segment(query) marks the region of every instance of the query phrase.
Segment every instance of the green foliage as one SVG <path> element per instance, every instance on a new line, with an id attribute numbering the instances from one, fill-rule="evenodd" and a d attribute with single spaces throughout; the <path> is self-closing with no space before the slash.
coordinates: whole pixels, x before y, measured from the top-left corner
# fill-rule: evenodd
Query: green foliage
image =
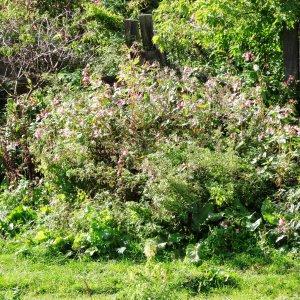
<path id="1" fill-rule="evenodd" d="M 180 220 L 187 222 L 189 216 L 194 215 L 193 222 L 195 227 L 200 226 L 195 222 L 201 222 L 200 214 L 209 204 L 213 207 L 233 207 L 253 202 L 252 198 L 256 199 L 257 191 L 260 187 L 254 171 L 251 166 L 248 166 L 233 153 L 230 149 L 226 152 L 218 153 L 218 151 L 213 152 L 208 149 L 201 148 L 195 144 L 190 143 L 186 145 L 165 145 L 162 152 L 158 152 L 148 157 L 149 162 L 146 162 L 146 170 L 151 178 L 147 185 L 146 195 L 153 200 L 160 213 L 170 214 L 169 218 Z M 239 203 L 243 198 L 247 199 L 245 203 Z M 203 221 L 205 221 L 209 211 L 203 217 Z M 243 195 L 241 195 L 241 189 L 243 189 Z M 247 187 L 248 183 L 252 185 Z M 255 185 L 252 184 L 256 181 Z"/>
<path id="2" fill-rule="evenodd" d="M 33 93 L 31 101 L 19 104 L 30 118 L 24 124 L 31 122 L 27 135 L 31 154 L 43 179 L 34 190 L 44 191 L 44 199 L 39 205 L 34 201 L 30 202 L 38 216 L 33 229 L 21 235 L 35 250 L 46 249 L 49 254 L 58 252 L 70 256 L 109 257 L 138 257 L 143 253 L 151 258 L 184 255 L 186 245 L 202 241 L 204 258 L 212 252 L 219 256 L 223 254 L 259 251 L 257 232 L 264 232 L 268 242 L 281 247 L 296 248 L 298 236 L 297 221 L 298 209 L 296 204 L 299 175 L 299 149 L 298 124 L 291 104 L 267 108 L 259 97 L 258 89 L 244 88 L 241 80 L 232 76 L 210 77 L 205 85 L 198 81 L 200 70 L 185 68 L 181 76 L 169 69 L 162 69 L 155 65 L 140 65 L 137 60 L 127 62 L 120 69 L 118 81 L 114 86 L 104 84 L 94 65 L 72 74 L 62 73 L 52 79 L 52 89 Z M 16 111 L 12 105 L 11 116 Z M 286 212 L 287 202 L 290 206 Z"/>
<path id="3" fill-rule="evenodd" d="M 239 253 L 244 252 L 253 254 L 253 250 L 256 248 L 259 253 L 261 253 L 257 245 L 257 241 L 255 235 L 248 230 L 244 228 L 237 226 L 232 226 L 221 228 L 216 228 L 212 231 L 207 239 L 200 245 L 199 250 L 199 254 L 200 258 L 205 258 L 225 255 L 229 253 Z"/>
<path id="4" fill-rule="evenodd" d="M 24 225 L 28 224 L 28 223 L 33 221 L 36 219 L 36 215 L 35 211 L 32 210 L 27 207 L 20 205 L 9 212 L 6 216 L 1 218 L 0 223 L 0 231 L 3 236 L 13 237 L 14 236 L 22 230 L 24 230 Z"/>
<path id="5" fill-rule="evenodd" d="M 88 259 L 121 258 L 147 259 L 149 264 L 157 260 L 169 260 L 179 257 L 198 263 L 211 258 L 237 257 L 236 264 L 249 265 L 248 258 L 267 260 L 264 250 L 273 247 L 297 252 L 299 247 L 300 125 L 293 100 L 287 101 L 292 95 L 292 88 L 283 82 L 280 40 L 279 34 L 285 24 L 291 27 L 296 22 L 299 5 L 294 1 L 201 1 L 162 1 L 156 12 L 156 44 L 170 56 L 171 68 L 145 62 L 140 56 L 140 50 L 125 48 L 122 30 L 124 17 L 153 9 L 160 1 L 52 1 L 12 2 L 1 0 L 0 24 L 4 41 L 0 49 L 2 62 L 11 62 L 14 70 L 25 64 L 24 74 L 18 78 L 11 78 L 2 84 L 9 94 L 1 120 L 0 151 L 0 171 L 5 176 L 0 195 L 0 236 L 22 245 L 19 254 L 48 257 L 59 256 Z M 174 286 L 183 286 L 189 295 L 235 285 L 235 280 L 229 280 L 213 268 L 206 273 L 185 275 Z M 132 274 L 134 279 L 128 289 L 135 299 L 151 298 L 154 290 L 143 278 L 140 290 L 134 285 L 140 281 L 141 274 Z M 59 67 L 49 68 L 47 47 L 51 49 L 50 61 L 56 60 L 58 53 L 67 55 Z M 169 284 L 154 288 L 158 298 L 165 298 L 166 292 L 174 294 Z M 159 268 L 149 275 L 155 281 L 164 271 Z M 19 78 L 24 78 L 22 93 L 17 88 Z M 28 60 L 35 51 L 39 59 Z"/>
<path id="6" fill-rule="evenodd" d="M 282 91 L 279 84 L 283 81 L 283 67 L 281 44 L 281 34 L 284 27 L 291 27 L 297 22 L 300 9 L 299 1 L 291 0 L 287 1 L 273 0 L 263 2 L 246 0 L 242 1 L 214 0 L 206 1 L 202 0 L 196 1 L 176 1 L 164 0 L 156 12 L 157 32 L 155 41 L 162 50 L 167 53 L 172 61 L 179 64 L 200 65 L 209 65 L 213 67 L 215 72 L 232 72 L 241 74 L 249 85 L 265 85 L 265 101 L 268 103 L 282 101 Z"/>
<path id="7" fill-rule="evenodd" d="M 266 200 L 263 204 L 261 211 L 264 219 L 266 220 L 268 229 L 269 229 L 268 234 L 272 242 L 278 245 L 283 249 L 287 247 L 297 251 L 300 241 L 300 236 L 299 229 L 300 225 L 299 212 L 299 188 L 297 187 L 294 189 L 290 189 L 287 191 L 281 191 L 284 195 L 284 201 L 279 203 L 275 203 L 275 201 Z M 277 225 L 275 229 L 273 225 Z"/>
<path id="8" fill-rule="evenodd" d="M 89 21 L 93 21 L 101 23 L 105 26 L 111 30 L 119 30 L 121 29 L 122 19 L 121 17 L 106 9 L 104 6 L 96 4 L 87 4 L 85 8 L 86 8 L 86 19 Z"/>

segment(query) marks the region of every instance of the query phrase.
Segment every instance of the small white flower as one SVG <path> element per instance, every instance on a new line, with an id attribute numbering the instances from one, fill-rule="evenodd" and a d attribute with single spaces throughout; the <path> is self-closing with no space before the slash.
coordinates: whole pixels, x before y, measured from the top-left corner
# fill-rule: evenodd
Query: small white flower
<path id="1" fill-rule="evenodd" d="M 254 66 L 253 64 L 253 69 L 255 72 L 259 71 L 260 68 L 259 67 L 256 63 Z"/>
<path id="2" fill-rule="evenodd" d="M 117 251 L 119 254 L 123 254 L 125 252 L 126 248 L 127 247 L 121 247 L 117 249 Z"/>
<path id="3" fill-rule="evenodd" d="M 278 138 L 278 143 L 281 144 L 285 144 L 286 142 L 286 138 L 283 136 L 282 136 Z"/>

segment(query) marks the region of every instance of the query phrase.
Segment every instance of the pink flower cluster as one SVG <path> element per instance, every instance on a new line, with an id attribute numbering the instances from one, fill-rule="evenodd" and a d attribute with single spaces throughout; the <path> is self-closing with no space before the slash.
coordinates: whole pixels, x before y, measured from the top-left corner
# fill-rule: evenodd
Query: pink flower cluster
<path id="1" fill-rule="evenodd" d="M 284 128 L 285 132 L 289 134 L 290 135 L 300 137 L 300 127 L 295 125 L 285 125 Z"/>
<path id="2" fill-rule="evenodd" d="M 82 82 L 84 86 L 89 86 L 91 82 L 90 74 L 89 71 L 88 67 L 85 67 L 82 72 Z"/>
<path id="3" fill-rule="evenodd" d="M 296 80 L 295 76 L 291 75 L 289 75 L 289 77 L 285 80 L 285 84 L 288 86 L 290 86 L 294 84 L 295 84 Z"/>
<path id="4" fill-rule="evenodd" d="M 40 121 L 48 117 L 49 116 L 49 112 L 45 111 L 42 111 L 38 116 L 37 114 L 36 120 L 39 121 Z"/>
<path id="5" fill-rule="evenodd" d="M 40 140 L 42 138 L 43 134 L 43 130 L 39 128 L 35 131 L 34 136 L 37 140 Z"/>
<path id="6" fill-rule="evenodd" d="M 276 228 L 278 228 L 278 232 L 282 233 L 286 233 L 288 231 L 288 227 L 286 222 L 285 219 L 281 218 L 280 218 L 278 223 L 278 227 Z"/>
<path id="7" fill-rule="evenodd" d="M 250 51 L 248 51 L 244 53 L 243 56 L 243 57 L 246 62 L 252 62 L 255 58 L 254 54 Z"/>

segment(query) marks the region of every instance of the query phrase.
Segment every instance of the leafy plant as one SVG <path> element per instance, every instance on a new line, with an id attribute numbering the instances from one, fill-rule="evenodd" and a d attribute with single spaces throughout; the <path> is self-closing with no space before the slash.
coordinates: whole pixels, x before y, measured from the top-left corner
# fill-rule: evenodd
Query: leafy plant
<path id="1" fill-rule="evenodd" d="M 265 2 L 243 0 L 245 1 L 212 0 L 184 1 L 180 0 L 176 1 L 164 0 L 156 12 L 157 31 L 155 41 L 162 50 L 169 55 L 172 62 L 182 65 L 210 65 L 216 73 L 227 73 L 240 74 L 250 86 L 259 85 L 264 87 L 264 99 L 267 104 L 289 99 L 288 95 L 284 96 L 284 88 L 282 88 L 283 76 L 283 68 L 281 40 L 281 34 L 284 27 L 292 28 L 297 21 L 300 8 L 298 1 L 294 0 L 285 1 L 273 0 Z"/>

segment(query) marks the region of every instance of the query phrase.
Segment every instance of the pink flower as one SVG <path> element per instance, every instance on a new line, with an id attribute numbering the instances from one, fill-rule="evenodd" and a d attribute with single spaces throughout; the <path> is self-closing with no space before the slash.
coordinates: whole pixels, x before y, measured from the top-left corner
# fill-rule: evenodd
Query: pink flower
<path id="1" fill-rule="evenodd" d="M 279 109 L 279 113 L 278 111 L 279 115 L 278 116 L 280 119 L 289 117 L 293 112 L 293 110 L 291 108 L 287 107 L 285 108 L 283 108 Z"/>
<path id="2" fill-rule="evenodd" d="M 278 225 L 282 227 L 283 226 L 285 226 L 286 222 L 283 218 L 280 218 L 279 221 Z"/>
<path id="3" fill-rule="evenodd" d="M 129 151 L 127 149 L 123 149 L 121 153 L 122 154 L 120 155 L 124 157 L 128 155 Z"/>
<path id="4" fill-rule="evenodd" d="M 49 112 L 45 111 L 41 112 L 38 116 L 37 114 L 36 120 L 37 118 L 37 121 L 41 121 L 43 119 L 47 118 L 49 116 Z"/>
<path id="5" fill-rule="evenodd" d="M 59 107 L 57 110 L 58 113 L 64 115 L 65 113 L 65 109 L 63 107 Z"/>
<path id="6" fill-rule="evenodd" d="M 265 137 L 264 133 L 260 133 L 258 137 L 258 141 L 262 141 Z"/>
<path id="7" fill-rule="evenodd" d="M 177 104 L 177 109 L 180 109 L 184 108 L 184 102 L 182 101 Z"/>
<path id="8" fill-rule="evenodd" d="M 56 154 L 53 158 L 54 163 L 55 162 L 58 162 L 59 160 L 59 156 Z"/>
<path id="9" fill-rule="evenodd" d="M 294 126 L 294 130 L 295 130 L 297 136 L 300 137 L 300 127 L 296 126 Z"/>
<path id="10" fill-rule="evenodd" d="M 294 84 L 296 80 L 295 76 L 291 75 L 289 75 L 289 76 L 285 81 L 284 83 L 288 86 L 290 86 Z"/>
<path id="11" fill-rule="evenodd" d="M 246 62 L 250 62 L 254 60 L 255 58 L 254 54 L 250 51 L 248 51 L 244 53 L 243 56 L 243 57 Z"/>
<path id="12" fill-rule="evenodd" d="M 286 233 L 288 230 L 288 229 L 285 219 L 281 218 L 280 217 L 278 224 L 278 231 L 282 233 Z"/>
<path id="13" fill-rule="evenodd" d="M 58 105 L 60 104 L 60 100 L 56 98 L 53 100 L 53 105 L 57 106 Z"/>
<path id="14" fill-rule="evenodd" d="M 251 107 L 253 105 L 253 101 L 251 100 L 247 100 L 246 102 L 245 100 L 244 107 L 246 108 Z"/>
<path id="15" fill-rule="evenodd" d="M 217 82 L 215 80 L 211 79 L 209 79 L 205 84 L 206 87 L 210 89 L 215 88 L 217 86 Z"/>
<path id="16" fill-rule="evenodd" d="M 294 99 L 291 99 L 288 101 L 290 105 L 295 105 L 299 102 L 298 101 Z"/>
<path id="17" fill-rule="evenodd" d="M 62 130 L 61 131 L 62 136 L 67 138 L 71 136 L 72 134 L 71 130 L 68 128 L 66 128 Z"/>
<path id="18" fill-rule="evenodd" d="M 274 129 L 269 127 L 269 128 L 266 129 L 266 134 L 271 136 L 275 134 L 275 130 Z"/>
<path id="19" fill-rule="evenodd" d="M 299 127 L 295 125 L 286 125 L 285 124 L 284 129 L 286 133 L 294 136 L 298 136 L 299 138 L 300 134 L 300 127 Z"/>
<path id="20" fill-rule="evenodd" d="M 37 140 L 40 140 L 42 137 L 43 133 L 42 129 L 39 129 L 39 128 L 35 131 L 34 135 Z"/>
<path id="21" fill-rule="evenodd" d="M 91 82 L 91 80 L 88 67 L 85 67 L 82 72 L 82 82 L 84 86 L 89 86 Z"/>
<path id="22" fill-rule="evenodd" d="M 126 101 L 123 99 L 119 100 L 118 99 L 117 104 L 120 108 L 121 107 L 125 105 L 126 105 Z"/>
<path id="23" fill-rule="evenodd" d="M 228 221 L 225 220 L 221 222 L 220 225 L 224 228 L 228 228 L 230 224 Z"/>
<path id="24" fill-rule="evenodd" d="M 93 134 L 92 132 L 93 138 L 98 138 L 100 135 L 101 134 L 99 130 L 95 129 L 94 128 Z"/>

